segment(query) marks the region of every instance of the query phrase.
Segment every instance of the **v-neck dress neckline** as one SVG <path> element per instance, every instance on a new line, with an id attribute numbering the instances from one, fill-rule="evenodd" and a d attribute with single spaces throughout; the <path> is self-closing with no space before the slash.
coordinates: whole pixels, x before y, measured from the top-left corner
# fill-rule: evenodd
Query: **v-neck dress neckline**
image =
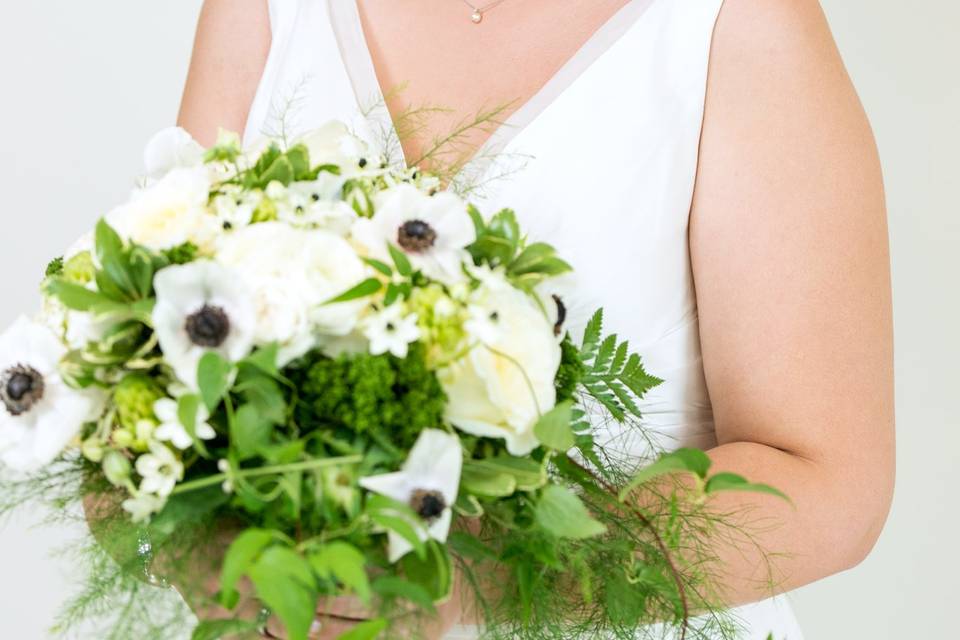
<path id="1" fill-rule="evenodd" d="M 468 170 L 480 176 L 490 163 L 521 133 L 551 108 L 561 94 L 579 81 L 601 57 L 629 34 L 655 0 L 629 0 L 588 38 L 561 67 L 528 99 L 500 123 L 464 164 L 454 181 Z M 395 150 L 393 160 L 406 166 L 408 161 L 403 150 L 396 124 L 386 102 L 386 92 L 380 83 L 360 14 L 357 0 L 327 0 L 333 33 L 338 43 L 346 73 L 353 88 L 357 106 L 382 134 L 387 136 L 388 148 Z"/>

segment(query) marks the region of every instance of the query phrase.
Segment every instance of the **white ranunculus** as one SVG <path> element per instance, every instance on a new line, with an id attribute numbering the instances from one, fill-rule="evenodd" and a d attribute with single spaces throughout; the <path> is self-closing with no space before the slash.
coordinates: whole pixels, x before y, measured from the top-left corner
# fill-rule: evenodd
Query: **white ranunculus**
<path id="1" fill-rule="evenodd" d="M 279 221 L 252 225 L 224 237 L 218 247 L 217 260 L 240 273 L 249 287 L 255 307 L 257 344 L 277 342 L 281 345 L 280 364 L 284 364 L 314 348 L 322 336 L 345 336 L 353 330 L 366 303 L 362 300 L 328 305 L 324 303 L 354 287 L 367 277 L 368 269 L 347 241 L 337 235 L 321 230 L 296 229 Z"/>
<path id="2" fill-rule="evenodd" d="M 446 419 L 458 428 L 473 435 L 505 439 L 509 453 L 519 456 L 527 455 L 539 444 L 533 432 L 540 415 L 552 409 L 556 402 L 555 379 L 561 358 L 561 350 L 554 335 L 552 323 L 529 296 L 505 283 L 501 285 L 483 286 L 473 295 L 470 306 L 470 320 L 464 324 L 468 337 L 475 346 L 459 360 L 437 373 L 448 397 Z"/>
<path id="3" fill-rule="evenodd" d="M 342 175 L 349 176 L 362 173 L 365 168 L 371 166 L 371 159 L 372 151 L 365 142 L 353 134 L 344 122 L 336 121 L 331 121 L 316 129 L 306 133 L 293 141 L 292 145 L 303 145 L 308 149 L 311 164 L 315 166 L 327 164 L 338 165 L 341 169 Z"/>
<path id="4" fill-rule="evenodd" d="M 421 540 L 433 539 L 443 543 L 447 540 L 452 520 L 452 507 L 457 498 L 462 468 L 463 452 L 457 436 L 435 429 L 425 429 L 420 435 L 400 471 L 381 475 L 362 478 L 359 482 L 361 487 L 408 505 L 421 517 L 426 525 L 425 529 L 417 530 Z M 413 549 L 408 540 L 389 530 L 389 560 L 394 563 Z"/>
<path id="5" fill-rule="evenodd" d="M 204 149 L 188 132 L 179 127 L 169 127 L 157 133 L 147 144 L 144 155 L 144 159 L 147 175 L 150 179 L 160 179 L 172 170 L 180 168 L 190 168 L 199 166 L 203 163 Z"/>
<path id="6" fill-rule="evenodd" d="M 468 258 L 466 248 L 476 240 L 476 233 L 465 202 L 454 194 L 445 192 L 430 196 L 408 184 L 402 184 L 379 193 L 375 198 L 375 213 L 372 219 L 357 219 L 352 232 L 354 241 L 370 256 L 389 262 L 388 244 L 392 244 L 406 254 L 415 268 L 432 278 L 445 283 L 457 282 L 463 279 L 462 266 Z"/>
<path id="7" fill-rule="evenodd" d="M 216 216 L 208 211 L 207 206 L 211 185 L 207 170 L 203 167 L 175 169 L 154 184 L 135 193 L 130 202 L 114 210 L 107 215 L 107 222 L 123 237 L 153 250 L 166 250 L 191 241 L 203 252 L 208 252 L 220 230 L 220 224 Z"/>
<path id="8" fill-rule="evenodd" d="M 255 312 L 250 292 L 240 273 L 207 259 L 183 265 L 168 267 L 157 273 L 154 282 L 157 298 L 153 313 L 153 322 L 164 358 L 184 384 L 195 389 L 197 384 L 197 367 L 202 356 L 209 351 L 215 351 L 229 361 L 237 361 L 249 354 L 254 344 Z"/>
<path id="9" fill-rule="evenodd" d="M 75 390 L 67 386 L 58 373 L 59 362 L 66 353 L 66 348 L 48 326 L 21 317 L 0 338 L 0 459 L 6 466 L 19 471 L 32 471 L 54 461 L 79 434 L 84 423 L 96 419 L 98 410 L 102 408 L 102 398 L 95 393 Z"/>

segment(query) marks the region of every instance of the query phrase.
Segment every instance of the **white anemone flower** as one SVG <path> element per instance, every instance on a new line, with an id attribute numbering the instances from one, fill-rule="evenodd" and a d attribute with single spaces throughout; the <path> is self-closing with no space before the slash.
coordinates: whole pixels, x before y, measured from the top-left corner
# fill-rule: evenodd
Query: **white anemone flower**
<path id="1" fill-rule="evenodd" d="M 162 498 L 168 497 L 175 487 L 177 482 L 183 479 L 184 471 L 184 466 L 173 451 L 165 445 L 157 443 L 150 443 L 150 453 L 141 455 L 136 461 L 135 468 L 142 479 L 140 487 L 140 492 L 157 495 Z"/>
<path id="2" fill-rule="evenodd" d="M 162 510 L 166 503 L 165 499 L 149 493 L 141 493 L 133 497 L 126 500 L 122 503 L 123 509 L 131 514 L 131 518 L 134 523 L 142 523 L 148 521 L 152 515 Z"/>
<path id="3" fill-rule="evenodd" d="M 179 418 L 177 401 L 170 398 L 161 398 L 154 403 L 153 408 L 154 413 L 160 423 L 153 432 L 153 437 L 162 442 L 169 442 L 181 450 L 185 450 L 193 445 L 193 439 Z M 216 432 L 208 422 L 210 415 L 206 407 L 201 403 L 198 408 L 196 418 L 195 432 L 197 437 L 202 440 L 213 440 L 216 436 Z"/>
<path id="4" fill-rule="evenodd" d="M 93 392 L 75 390 L 66 385 L 58 371 L 58 366 L 67 349 L 47 325 L 21 317 L 0 338 L 0 461 L 12 469 L 19 471 L 33 471 L 54 461 L 71 442 L 78 437 L 84 423 L 96 419 L 98 410 L 102 409 L 102 398 Z"/>
<path id="5" fill-rule="evenodd" d="M 417 532 L 422 540 L 432 539 L 446 543 L 452 520 L 452 506 L 456 501 L 461 477 L 463 453 L 458 436 L 434 429 L 426 429 L 420 435 L 401 471 L 363 478 L 358 483 L 365 489 L 383 495 L 408 505 L 423 519 L 427 527 Z M 409 541 L 394 532 L 388 531 L 389 561 L 396 562 L 414 548 Z"/>
<path id="6" fill-rule="evenodd" d="M 187 131 L 179 127 L 169 127 L 158 132 L 147 144 L 144 155 L 144 159 L 147 175 L 150 179 L 160 179 L 174 169 L 196 167 L 203 163 L 204 149 Z"/>
<path id="7" fill-rule="evenodd" d="M 463 280 L 463 265 L 467 258 L 466 248 L 476 240 L 476 233 L 465 202 L 453 193 L 444 192 L 429 196 L 410 184 L 401 184 L 378 194 L 375 199 L 375 213 L 372 219 L 357 219 L 352 232 L 354 241 L 372 257 L 389 262 L 388 244 L 392 244 L 406 254 L 414 267 L 429 277 L 444 283 L 453 283 Z"/>
<path id="8" fill-rule="evenodd" d="M 414 313 L 403 316 L 404 309 L 401 304 L 395 303 L 376 313 L 367 316 L 362 323 L 363 334 L 369 341 L 370 345 L 369 350 L 372 355 L 381 355 L 389 352 L 398 358 L 406 358 L 409 350 L 409 345 L 421 338 L 421 333 L 418 323 L 418 315 Z"/>
<path id="9" fill-rule="evenodd" d="M 209 351 L 215 351 L 228 360 L 234 362 L 246 356 L 253 349 L 255 315 L 249 292 L 243 283 L 241 276 L 229 268 L 210 261 L 203 260 L 192 263 L 165 268 L 156 275 L 154 283 L 157 295 L 157 302 L 153 312 L 153 322 L 165 360 L 170 364 L 180 381 L 192 389 L 197 389 L 197 367 L 202 356 Z"/>

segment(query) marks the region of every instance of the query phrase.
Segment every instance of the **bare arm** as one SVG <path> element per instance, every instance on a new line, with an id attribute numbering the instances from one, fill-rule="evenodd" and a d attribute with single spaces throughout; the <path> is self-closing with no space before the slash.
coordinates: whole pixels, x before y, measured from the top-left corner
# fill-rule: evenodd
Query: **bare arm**
<path id="1" fill-rule="evenodd" d="M 192 60 L 179 116 L 179 124 L 191 133 L 201 144 L 208 145 L 214 143 L 220 128 L 242 133 L 268 56 L 271 40 L 268 6 L 266 0 L 205 0 L 200 16 Z"/>
<path id="2" fill-rule="evenodd" d="M 781 521 L 779 527 L 760 536 L 767 550 L 788 555 L 774 563 L 781 573 L 780 591 L 790 589 L 856 565 L 871 551 L 888 513 L 894 482 L 894 427 L 891 301 L 887 228 L 881 174 L 872 133 L 816 0 L 727 0 L 716 31 L 698 181 L 691 221 L 691 250 L 699 306 L 704 363 L 720 445 L 710 453 L 718 467 L 778 486 L 792 497 L 795 508 L 774 499 L 747 496 L 725 497 L 724 507 L 755 507 L 752 517 Z M 764 578 L 759 557 L 730 549 L 721 552 L 728 568 L 729 598 L 736 603 L 762 597 L 756 581 Z"/>

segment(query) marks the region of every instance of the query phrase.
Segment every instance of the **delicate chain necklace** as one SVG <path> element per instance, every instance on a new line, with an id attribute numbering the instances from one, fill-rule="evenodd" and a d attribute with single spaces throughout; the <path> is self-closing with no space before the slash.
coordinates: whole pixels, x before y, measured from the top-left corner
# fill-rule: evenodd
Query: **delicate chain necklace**
<path id="1" fill-rule="evenodd" d="M 485 13 L 486 13 L 506 1 L 507 0 L 496 0 L 485 5 L 478 6 L 467 0 L 462 0 L 465 4 L 473 10 L 473 12 L 470 17 L 471 21 L 475 24 L 480 24 L 483 20 Z"/>

